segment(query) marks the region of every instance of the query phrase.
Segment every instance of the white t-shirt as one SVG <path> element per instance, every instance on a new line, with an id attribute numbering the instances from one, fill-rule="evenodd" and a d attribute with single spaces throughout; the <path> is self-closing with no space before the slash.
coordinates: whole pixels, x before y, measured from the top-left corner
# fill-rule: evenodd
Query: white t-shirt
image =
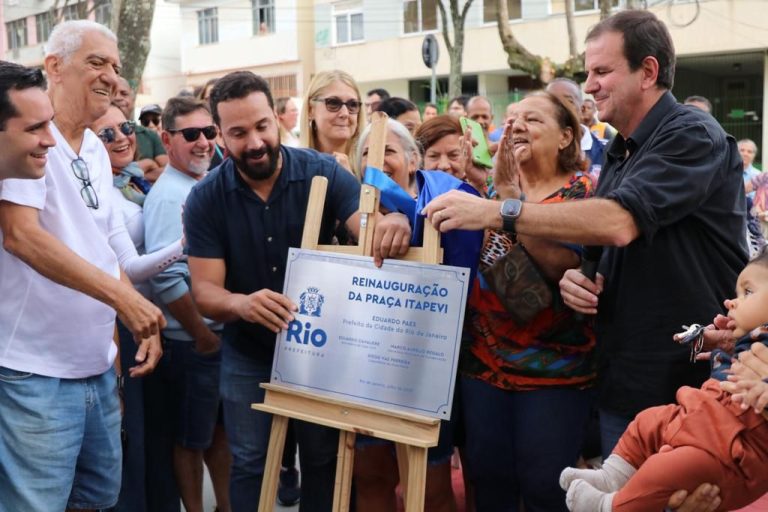
<path id="1" fill-rule="evenodd" d="M 58 378 L 83 378 L 103 373 L 111 367 L 117 348 L 113 342 L 115 311 L 108 306 L 79 292 L 52 282 L 6 251 L 0 250 L 0 338 L 0 366 Z M 99 208 L 94 210 L 88 208 L 81 196 L 82 182 L 75 177 L 71 164 L 77 156 L 56 127 L 51 125 L 57 145 L 49 150 L 45 177 L 38 180 L 0 180 L 0 199 L 38 209 L 40 225 L 87 261 L 114 277 L 119 277 L 118 260 L 108 243 L 111 233 L 124 229 L 111 208 L 112 200 L 100 201 L 111 193 L 112 181 L 110 162 L 104 146 L 92 131 L 86 129 L 79 156 L 87 163 L 92 184 L 100 200 Z"/>

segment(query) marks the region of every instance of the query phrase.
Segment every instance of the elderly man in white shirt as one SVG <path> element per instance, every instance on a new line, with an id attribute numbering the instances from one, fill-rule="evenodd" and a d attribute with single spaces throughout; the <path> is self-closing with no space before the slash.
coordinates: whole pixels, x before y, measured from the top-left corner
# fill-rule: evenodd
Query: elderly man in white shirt
<path id="1" fill-rule="evenodd" d="M 35 510 L 92 510 L 113 507 L 118 498 L 121 469 L 120 412 L 114 363 L 116 352 L 113 336 L 116 311 L 140 343 L 135 366 L 128 370 L 131 376 L 141 376 L 153 370 L 161 353 L 157 332 L 165 323 L 159 310 L 135 291 L 121 270 L 108 238 L 124 227 L 104 198 L 112 185 L 109 159 L 103 145 L 87 126 L 108 110 L 120 63 L 115 35 L 103 26 L 89 21 L 69 21 L 58 25 L 50 35 L 44 63 L 56 122 L 50 125 L 56 146 L 48 151 L 45 177 L 37 180 L 5 180 L 0 183 L 0 221 L 4 251 L 0 251 L 0 347 L 0 469 L 0 511 Z"/>

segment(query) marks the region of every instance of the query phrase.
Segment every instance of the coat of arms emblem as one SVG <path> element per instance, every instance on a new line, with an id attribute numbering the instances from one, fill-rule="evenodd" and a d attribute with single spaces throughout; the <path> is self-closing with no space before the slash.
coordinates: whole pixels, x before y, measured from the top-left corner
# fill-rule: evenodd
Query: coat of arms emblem
<path id="1" fill-rule="evenodd" d="M 310 287 L 300 295 L 300 307 L 299 314 L 318 317 L 321 317 L 321 309 L 324 302 L 324 296 L 320 293 L 318 288 L 314 287 Z"/>

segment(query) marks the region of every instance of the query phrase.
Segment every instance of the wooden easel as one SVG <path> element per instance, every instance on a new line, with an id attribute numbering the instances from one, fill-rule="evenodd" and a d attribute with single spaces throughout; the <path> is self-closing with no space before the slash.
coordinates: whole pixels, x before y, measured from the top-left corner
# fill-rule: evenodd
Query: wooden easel
<path id="1" fill-rule="evenodd" d="M 251 405 L 255 409 L 273 414 L 273 419 L 258 512 L 271 512 L 274 507 L 288 420 L 292 418 L 339 429 L 340 433 L 337 456 L 337 465 L 333 505 L 333 512 L 346 512 L 349 508 L 356 433 L 396 442 L 401 485 L 405 493 L 405 512 L 422 512 L 424 507 L 427 460 L 427 449 L 437 444 L 441 420 L 435 418 L 361 405 L 275 384 L 261 384 L 266 390 L 264 403 Z M 361 220 L 358 246 L 318 245 L 319 235 L 327 187 L 327 178 L 314 177 L 312 184 L 302 240 L 302 248 L 343 254 L 372 255 L 374 230 L 379 204 L 379 190 L 371 186 L 362 184 L 360 204 Z M 380 170 L 383 166 L 387 130 L 385 114 L 376 112 L 373 116 L 367 164 Z M 434 264 L 442 263 L 439 233 L 425 221 L 423 247 L 410 249 L 403 259 Z"/>

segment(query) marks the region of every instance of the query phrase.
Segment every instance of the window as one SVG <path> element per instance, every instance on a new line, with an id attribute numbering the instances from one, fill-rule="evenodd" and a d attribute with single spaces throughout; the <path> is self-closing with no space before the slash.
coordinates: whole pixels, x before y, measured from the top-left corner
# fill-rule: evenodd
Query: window
<path id="1" fill-rule="evenodd" d="M 81 16 L 81 4 L 79 3 L 67 5 L 62 8 L 62 21 L 76 20 L 80 19 L 84 16 Z"/>
<path id="2" fill-rule="evenodd" d="M 363 14 L 360 9 L 334 13 L 334 24 L 335 44 L 342 44 L 360 41 L 364 40 L 363 18 Z"/>
<path id="3" fill-rule="evenodd" d="M 111 23 L 112 9 L 112 5 L 111 0 L 101 0 L 96 3 L 94 10 L 94 17 L 95 21 L 108 27 Z"/>
<path id="4" fill-rule="evenodd" d="M 53 16 L 51 11 L 47 11 L 42 13 L 35 16 L 36 27 L 37 37 L 37 41 L 40 43 L 46 42 L 49 37 L 54 23 L 53 20 Z"/>
<path id="5" fill-rule="evenodd" d="M 596 10 L 600 10 L 600 0 L 575 0 L 575 11 Z M 615 8 L 619 6 L 619 0 L 611 0 L 611 7 Z"/>
<path id="6" fill-rule="evenodd" d="M 210 44 L 218 42 L 218 11 L 216 7 L 197 11 L 198 22 L 199 42 L 200 45 Z"/>
<path id="7" fill-rule="evenodd" d="M 483 11 L 483 21 L 486 23 L 495 23 L 497 19 L 498 4 L 497 0 L 484 0 Z M 510 20 L 522 18 L 521 1 L 523 0 L 507 0 L 507 6 Z"/>
<path id="8" fill-rule="evenodd" d="M 8 37 L 8 49 L 15 49 L 27 46 L 27 29 L 26 18 L 21 19 L 6 23 L 6 29 Z"/>
<path id="9" fill-rule="evenodd" d="M 275 11 L 275 0 L 251 0 L 253 23 L 253 34 L 256 35 L 266 34 L 275 32 L 275 21 L 274 17 Z"/>
<path id="10" fill-rule="evenodd" d="M 292 75 L 284 75 L 265 77 L 274 98 L 283 96 L 296 97 L 300 96 L 300 93 L 297 88 L 296 74 Z"/>
<path id="11" fill-rule="evenodd" d="M 437 19 L 437 2 L 440 0 L 404 0 L 403 5 L 403 15 L 404 23 L 403 28 L 404 34 L 435 30 L 438 28 Z"/>

